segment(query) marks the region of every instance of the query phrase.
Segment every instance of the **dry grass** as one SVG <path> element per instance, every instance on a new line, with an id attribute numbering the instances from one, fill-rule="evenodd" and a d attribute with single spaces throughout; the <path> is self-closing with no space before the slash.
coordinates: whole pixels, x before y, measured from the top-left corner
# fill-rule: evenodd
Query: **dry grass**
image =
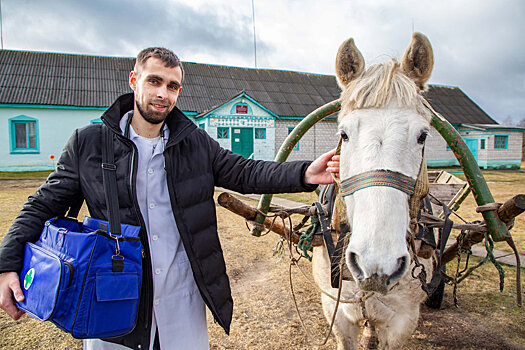
<path id="1" fill-rule="evenodd" d="M 278 240 L 276 235 L 271 234 L 258 238 L 252 237 L 245 228 L 243 219 L 219 207 L 218 211 L 219 229 L 230 278 L 235 305 L 231 333 L 229 337 L 209 318 L 210 343 L 212 349 L 313 349 L 311 340 L 306 337 L 295 312 L 289 289 L 288 278 L 288 263 L 285 258 L 278 262 L 272 255 L 272 249 Z M 459 310 L 454 307 L 452 301 L 452 289 L 447 286 L 443 310 L 436 311 L 423 307 L 419 327 L 407 345 L 406 349 L 523 349 L 525 342 L 525 312 L 514 305 L 513 278 L 512 268 L 506 267 L 507 277 L 504 293 L 498 291 L 497 273 L 491 265 L 485 265 L 478 270 L 459 287 Z M 17 322 L 11 321 L 4 312 L 0 312 L 0 349 L 81 349 L 81 342 L 60 331 L 50 323 L 37 321 L 26 316 Z M 327 328 L 320 306 L 318 294 L 312 284 L 295 271 L 293 275 L 297 299 L 307 324 L 317 340 L 321 340 L 321 335 Z M 0 186 L 0 232 L 5 233 L 29 194 L 36 190 L 37 182 L 1 181 Z M 500 196 L 505 199 L 521 190 L 490 186 L 496 191 L 506 191 Z M 332 336 L 326 345 L 318 349 L 335 349 L 335 342 Z M 308 272 L 311 264 L 303 260 L 303 267 Z"/>

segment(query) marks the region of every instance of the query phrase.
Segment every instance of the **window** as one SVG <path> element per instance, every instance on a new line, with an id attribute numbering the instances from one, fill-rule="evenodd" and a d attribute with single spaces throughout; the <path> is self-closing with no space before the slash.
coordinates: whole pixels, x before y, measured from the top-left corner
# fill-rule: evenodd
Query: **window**
<path id="1" fill-rule="evenodd" d="M 288 135 L 293 131 L 295 127 L 291 126 L 290 128 L 290 126 L 286 128 L 288 128 Z M 299 150 L 299 140 L 296 145 L 293 149 L 294 150 Z"/>
<path id="2" fill-rule="evenodd" d="M 481 139 L 480 142 L 480 149 L 485 149 L 485 139 Z"/>
<path id="3" fill-rule="evenodd" d="M 266 129 L 264 128 L 255 128 L 255 139 L 266 139 Z"/>
<path id="4" fill-rule="evenodd" d="M 495 135 L 494 140 L 494 148 L 497 149 L 507 149 L 508 141 L 508 136 L 499 135 Z"/>
<path id="5" fill-rule="evenodd" d="M 38 120 L 27 116 L 22 115 L 9 119 L 9 124 L 11 149 L 11 153 L 39 153 L 38 126 Z"/>
<path id="6" fill-rule="evenodd" d="M 218 127 L 220 128 L 217 128 L 217 138 L 220 139 L 228 139 L 229 137 L 229 128 L 222 127 Z"/>

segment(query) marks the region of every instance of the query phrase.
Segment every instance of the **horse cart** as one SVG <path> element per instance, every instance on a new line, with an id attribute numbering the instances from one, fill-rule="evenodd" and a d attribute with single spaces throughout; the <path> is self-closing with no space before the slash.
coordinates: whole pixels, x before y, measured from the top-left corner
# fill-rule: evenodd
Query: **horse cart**
<path id="1" fill-rule="evenodd" d="M 292 250 L 301 257 L 313 258 L 314 279 L 320 290 L 324 313 L 336 337 L 339 349 L 355 349 L 358 335 L 364 323 L 363 337 L 366 347 L 399 348 L 415 329 L 419 313 L 419 300 L 434 308 L 440 307 L 445 281 L 455 285 L 469 275 L 473 268 L 446 272 L 446 264 L 454 259 L 460 262 L 461 253 L 484 240 L 488 255 L 482 262 L 490 260 L 498 267 L 492 251 L 493 241 L 506 241 L 515 253 L 517 264 L 516 274 L 517 304 L 522 305 L 519 255 L 510 233 L 515 217 L 525 211 L 525 195 L 518 195 L 501 204 L 496 203 L 471 152 L 455 128 L 417 94 L 430 75 L 433 63 L 432 49 L 425 36 L 415 33 L 401 63 L 394 61 L 370 67 L 364 74 L 364 62 L 352 39 L 347 40 L 339 50 L 336 62 L 337 79 L 343 90 L 341 98 L 326 104 L 305 117 L 288 136 L 275 158 L 279 162 L 284 162 L 301 137 L 317 122 L 339 111 L 340 138 L 338 150 L 341 154 L 341 180 L 320 190 L 318 201 L 311 206 L 288 208 L 271 206 L 272 194 L 266 194 L 261 197 L 257 208 L 250 207 L 228 193 L 223 193 L 217 198 L 220 205 L 241 216 L 251 223 L 251 234 L 258 237 L 265 229 L 277 233 L 288 245 L 292 264 L 296 263 Z M 466 177 L 465 182 L 446 172 L 427 171 L 424 155 L 424 142 L 430 126 L 436 129 L 454 153 Z M 473 195 L 484 221 L 469 223 L 454 223 L 451 216 L 470 191 Z M 381 129 L 381 135 L 389 133 L 391 129 L 405 130 L 408 140 L 401 140 L 399 134 L 379 136 L 377 114 L 385 114 L 389 124 Z M 380 149 L 395 149 L 392 156 L 407 157 L 400 162 L 383 157 Z M 447 244 L 451 228 L 462 231 L 452 244 Z M 303 215 L 303 219 L 294 224 L 291 214 Z M 382 68 L 387 72 L 383 76 L 375 76 Z M 403 106 L 392 108 L 392 99 Z M 370 95 L 376 105 L 367 105 Z M 359 90 L 367 92 L 362 96 L 358 96 Z M 384 84 L 376 88 L 377 80 Z M 372 108 L 376 115 L 369 115 Z"/>

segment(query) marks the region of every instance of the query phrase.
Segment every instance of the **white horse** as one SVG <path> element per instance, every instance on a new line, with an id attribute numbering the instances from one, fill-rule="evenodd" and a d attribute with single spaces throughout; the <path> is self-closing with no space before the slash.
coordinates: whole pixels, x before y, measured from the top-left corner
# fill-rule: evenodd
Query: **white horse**
<path id="1" fill-rule="evenodd" d="M 406 178 L 416 179 L 422 166 L 424 142 L 430 128 L 430 116 L 423 105 L 419 93 L 430 76 L 433 65 L 433 53 L 428 38 L 416 32 L 401 62 L 393 60 L 371 66 L 364 72 L 364 59 L 351 38 L 342 44 L 337 54 L 336 69 L 338 82 L 342 89 L 339 119 L 339 131 L 342 139 L 340 169 L 341 180 L 372 171 L 389 171 Z M 342 299 L 351 300 L 365 293 L 373 295 L 360 303 L 340 303 L 333 328 L 339 350 L 356 349 L 361 325 L 364 319 L 371 321 L 376 327 L 380 349 L 396 349 L 401 347 L 417 326 L 420 304 L 426 297 L 419 280 L 413 278 L 411 272 L 414 262 L 407 246 L 407 233 L 410 229 L 409 200 L 410 196 L 400 189 L 382 185 L 364 186 L 342 198 L 346 208 L 346 218 L 351 230 L 351 236 L 345 252 L 346 262 L 354 281 L 342 281 Z M 330 282 L 330 263 L 326 246 L 314 247 L 313 266 L 314 278 L 320 287 L 332 297 L 322 294 L 322 303 L 326 318 L 331 321 L 336 303 L 337 289 L 332 288 Z M 429 281 L 432 270 L 431 259 L 419 259 L 426 269 Z"/>

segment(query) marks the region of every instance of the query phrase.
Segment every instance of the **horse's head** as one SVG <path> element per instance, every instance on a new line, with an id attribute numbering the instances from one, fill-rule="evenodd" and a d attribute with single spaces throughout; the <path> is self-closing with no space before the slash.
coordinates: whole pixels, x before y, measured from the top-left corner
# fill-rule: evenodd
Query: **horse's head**
<path id="1" fill-rule="evenodd" d="M 417 178 L 423 164 L 423 146 L 430 127 L 430 117 L 423 105 L 419 93 L 430 76 L 433 65 L 433 54 L 428 38 L 416 32 L 401 62 L 393 60 L 371 66 L 365 71 L 363 58 L 351 38 L 343 43 L 338 51 L 336 63 L 337 79 L 343 90 L 341 96 L 341 110 L 339 114 L 339 131 L 341 135 L 341 155 L 340 174 L 342 181 L 342 193 L 346 206 L 348 223 L 353 231 L 345 254 L 347 265 L 361 289 L 385 293 L 407 273 L 410 263 L 406 237 L 410 222 L 409 201 L 412 189 L 410 183 Z"/>

